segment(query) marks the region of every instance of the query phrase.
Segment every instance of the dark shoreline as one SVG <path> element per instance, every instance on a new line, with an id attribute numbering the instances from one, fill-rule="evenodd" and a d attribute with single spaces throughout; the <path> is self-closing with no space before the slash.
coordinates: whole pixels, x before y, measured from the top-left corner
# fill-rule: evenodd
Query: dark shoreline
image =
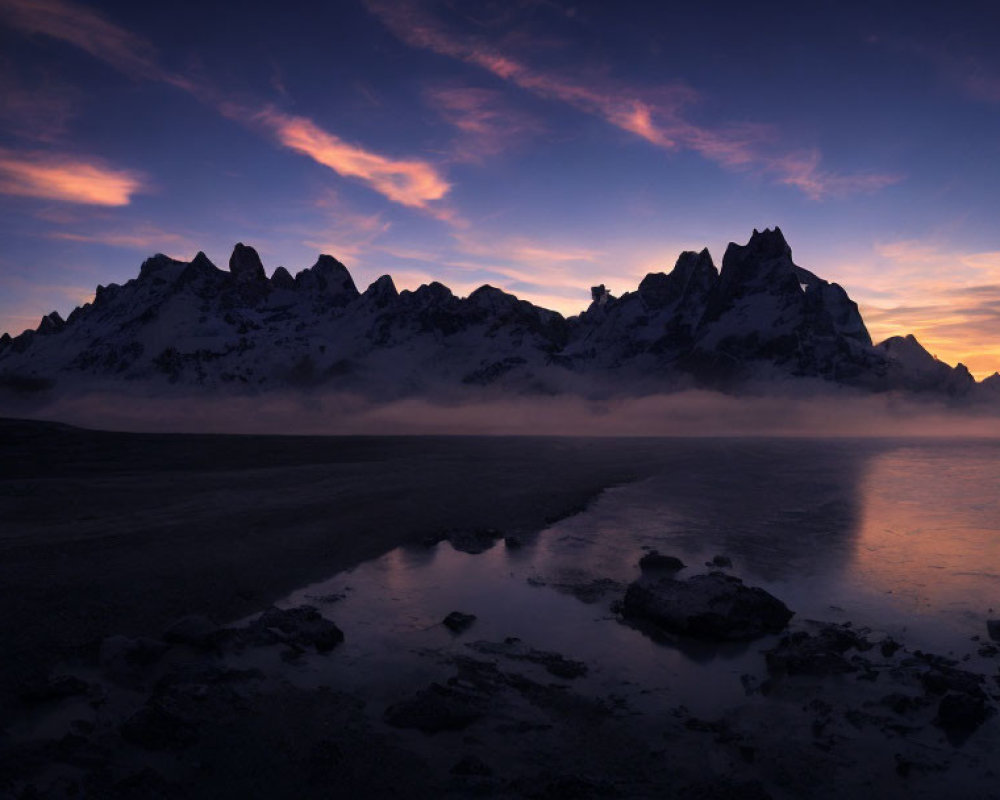
<path id="1" fill-rule="evenodd" d="M 616 440 L 485 437 L 337 437 L 119 433 L 87 430 L 57 423 L 0 419 L 0 625 L 0 639 L 7 643 L 0 673 L 0 711 L 16 699 L 20 688 L 65 658 L 91 657 L 106 635 L 154 635 L 181 616 L 201 613 L 223 622 L 257 612 L 293 589 L 351 567 L 402 544 L 417 542 L 453 529 L 496 529 L 502 533 L 532 531 L 581 509 L 606 487 L 641 477 L 658 461 L 654 449 Z"/>

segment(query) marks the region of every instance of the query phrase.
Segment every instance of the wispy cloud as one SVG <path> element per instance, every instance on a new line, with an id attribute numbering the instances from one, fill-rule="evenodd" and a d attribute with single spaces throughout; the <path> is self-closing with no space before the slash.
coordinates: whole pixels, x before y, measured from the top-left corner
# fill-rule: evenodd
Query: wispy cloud
<path id="1" fill-rule="evenodd" d="M 863 173 L 841 174 L 823 169 L 821 156 L 818 150 L 814 149 L 771 159 L 766 165 L 766 170 L 774 174 L 780 183 L 795 187 L 813 199 L 818 200 L 831 196 L 841 196 L 874 192 L 901 181 L 904 177 L 900 174 L 880 173 Z"/>
<path id="2" fill-rule="evenodd" d="M 598 118 L 667 151 L 689 150 L 725 168 L 763 173 L 784 184 L 795 187 L 814 199 L 862 191 L 871 191 L 898 182 L 902 176 L 886 174 L 852 174 L 820 169 L 818 152 L 808 156 L 774 155 L 769 152 L 776 142 L 776 133 L 769 125 L 741 124 L 707 127 L 691 120 L 688 109 L 701 99 L 698 91 L 680 82 L 654 88 L 628 86 L 599 75 L 588 75 L 586 80 L 535 68 L 486 38 L 456 33 L 432 14 L 417 0 L 367 0 L 367 6 L 395 36 L 408 44 L 468 63 L 539 97 L 557 101 Z"/>
<path id="3" fill-rule="evenodd" d="M 271 108 L 248 114 L 245 110 L 230 108 L 228 113 L 233 116 L 246 118 L 267 128 L 282 145 L 307 156 L 343 176 L 360 180 L 393 202 L 420 209 L 429 209 L 431 203 L 445 197 L 451 186 L 431 163 L 417 159 L 397 159 L 385 156 L 348 142 L 321 128 L 309 118 L 288 115 Z"/>
<path id="4" fill-rule="evenodd" d="M 152 46 L 142 38 L 110 21 L 90 8 L 62 0 L 0 0 L 0 18 L 9 25 L 30 34 L 41 34 L 68 42 L 129 76 L 171 84 L 214 107 L 222 114 L 238 121 L 263 127 L 283 146 L 305 155 L 342 176 L 362 181 L 391 201 L 430 212 L 447 221 L 456 219 L 455 211 L 431 206 L 448 192 L 450 185 L 430 162 L 419 159 L 392 158 L 344 140 L 305 117 L 285 114 L 271 107 L 255 110 L 238 107 L 222 99 L 207 86 L 161 67 Z"/>
<path id="5" fill-rule="evenodd" d="M 117 228 L 113 230 L 80 232 L 64 230 L 54 231 L 48 234 L 48 238 L 64 241 L 87 243 L 147 252 L 154 251 L 179 253 L 184 254 L 196 251 L 198 246 L 191 238 L 175 232 L 166 231 L 152 224 L 143 224 L 127 230 Z"/>
<path id="6" fill-rule="evenodd" d="M 500 93 L 494 90 L 474 87 L 460 87 L 453 86 L 428 89 L 425 93 L 425 101 L 440 114 L 444 120 L 455 127 L 459 133 L 449 152 L 451 160 L 462 162 L 479 162 L 507 150 L 523 145 L 543 130 L 542 124 L 530 116 L 513 108 L 502 100 Z"/>
<path id="7" fill-rule="evenodd" d="M 162 81 L 189 88 L 189 81 L 162 68 L 156 60 L 154 47 L 144 39 L 117 25 L 89 7 L 61 0 L 0 0 L 0 17 L 6 24 L 27 34 L 39 34 L 62 40 L 75 46 L 129 76 Z"/>
<path id="8" fill-rule="evenodd" d="M 103 206 L 128 206 L 132 195 L 144 189 L 144 179 L 138 172 L 110 167 L 99 159 L 39 152 L 21 152 L 0 149 L 0 194 L 57 200 L 70 203 Z"/>
<path id="9" fill-rule="evenodd" d="M 69 123 L 77 111 L 79 99 L 76 92 L 67 85 L 54 81 L 50 76 L 24 76 L 10 63 L 5 62 L 0 65 L 0 120 L 6 132 L 30 141 L 50 144 L 64 138 L 69 130 Z"/>

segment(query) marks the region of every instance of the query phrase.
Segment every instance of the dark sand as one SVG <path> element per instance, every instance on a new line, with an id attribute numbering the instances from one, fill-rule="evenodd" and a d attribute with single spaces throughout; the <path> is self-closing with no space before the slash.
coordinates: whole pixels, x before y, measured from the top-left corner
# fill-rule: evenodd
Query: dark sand
<path id="1" fill-rule="evenodd" d="M 0 420 L 0 640 L 5 644 L 0 666 L 0 711 L 5 710 L 24 684 L 42 677 L 61 659 L 93 656 L 102 638 L 113 634 L 156 635 L 177 618 L 197 612 L 223 623 L 259 611 L 294 589 L 377 556 L 401 544 L 426 539 L 454 529 L 494 528 L 503 533 L 534 530 L 579 509 L 606 486 L 640 477 L 654 462 L 654 449 L 632 440 L 444 437 L 306 437 L 125 434 L 89 431 L 50 423 Z"/>

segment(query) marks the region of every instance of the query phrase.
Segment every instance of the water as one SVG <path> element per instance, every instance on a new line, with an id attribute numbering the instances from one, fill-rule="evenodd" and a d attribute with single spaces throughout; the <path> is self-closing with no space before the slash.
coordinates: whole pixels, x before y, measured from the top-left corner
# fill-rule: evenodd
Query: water
<path id="1" fill-rule="evenodd" d="M 760 651 L 774 640 L 727 646 L 657 643 L 616 619 L 612 605 L 639 574 L 637 561 L 648 548 L 679 556 L 689 565 L 680 577 L 706 571 L 705 562 L 718 553 L 732 558 L 734 574 L 775 594 L 797 613 L 793 625 L 815 618 L 871 627 L 874 640 L 888 634 L 910 647 L 975 658 L 975 634 L 985 636 L 987 618 L 1000 609 L 1000 444 L 986 441 L 943 442 L 708 440 L 655 442 L 663 451 L 662 468 L 643 481 L 607 489 L 584 511 L 526 539 L 519 550 L 498 545 L 477 556 L 457 551 L 446 541 L 433 547 L 403 548 L 291 595 L 283 604 L 313 603 L 345 630 L 347 639 L 337 659 L 312 660 L 298 668 L 298 682 L 331 683 L 388 703 L 422 682 L 441 678 L 442 658 L 466 651 L 466 642 L 518 637 L 528 645 L 584 661 L 592 670 L 580 688 L 645 704 L 682 701 L 696 713 L 710 714 L 747 700 L 742 676 L 764 677 Z M 453 609 L 479 617 L 470 630 L 458 638 L 439 623 Z"/>

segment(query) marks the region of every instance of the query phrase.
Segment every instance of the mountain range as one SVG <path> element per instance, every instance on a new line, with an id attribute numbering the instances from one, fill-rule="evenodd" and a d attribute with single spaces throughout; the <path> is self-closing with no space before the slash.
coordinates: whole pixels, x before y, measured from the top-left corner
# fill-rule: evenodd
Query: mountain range
<path id="1" fill-rule="evenodd" d="M 208 392 L 332 388 L 387 399 L 474 386 L 518 393 L 632 395 L 700 387 L 730 391 L 803 379 L 871 391 L 905 391 L 961 398 L 1000 397 L 1000 374 L 978 383 L 963 365 L 950 366 L 934 358 L 913 336 L 896 336 L 874 345 L 857 306 L 842 288 L 795 264 L 779 228 L 754 231 L 747 245 L 729 244 L 719 271 L 708 251 L 681 253 L 671 273 L 648 273 L 635 290 L 615 298 L 603 285 L 593 287 L 590 307 L 569 319 L 486 284 L 462 298 L 438 282 L 399 292 L 387 274 L 360 292 L 345 265 L 327 254 L 294 276 L 279 266 L 269 278 L 255 249 L 239 242 L 225 272 L 200 252 L 188 263 L 159 254 L 144 261 L 137 277 L 121 285 L 98 286 L 93 302 L 77 307 L 64 321 L 56 311 L 42 318 L 37 329 L 0 337 L 0 386 L 22 394 L 89 387 L 141 386 L 155 392 L 173 386 Z"/>

